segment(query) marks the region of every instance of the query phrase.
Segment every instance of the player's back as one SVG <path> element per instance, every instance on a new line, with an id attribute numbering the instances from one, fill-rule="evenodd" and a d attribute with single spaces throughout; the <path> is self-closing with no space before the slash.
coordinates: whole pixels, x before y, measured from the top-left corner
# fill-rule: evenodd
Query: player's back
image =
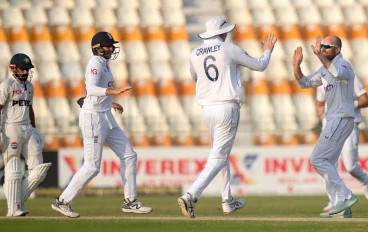
<path id="1" fill-rule="evenodd" d="M 210 39 L 204 40 L 204 44 L 194 49 L 190 56 L 191 65 L 197 77 L 196 91 L 197 99 L 200 105 L 211 105 L 222 104 L 231 102 L 234 103 L 241 104 L 243 98 L 241 89 L 240 74 L 237 65 L 232 56 L 233 44 L 224 42 L 218 38 Z"/>

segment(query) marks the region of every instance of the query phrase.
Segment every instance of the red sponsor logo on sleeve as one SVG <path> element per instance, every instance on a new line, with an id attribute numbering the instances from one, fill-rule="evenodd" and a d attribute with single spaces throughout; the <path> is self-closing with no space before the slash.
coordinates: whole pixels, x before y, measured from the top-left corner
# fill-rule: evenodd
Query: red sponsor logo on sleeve
<path id="1" fill-rule="evenodd" d="M 98 69 L 91 69 L 90 73 L 94 75 L 98 73 L 97 70 Z"/>

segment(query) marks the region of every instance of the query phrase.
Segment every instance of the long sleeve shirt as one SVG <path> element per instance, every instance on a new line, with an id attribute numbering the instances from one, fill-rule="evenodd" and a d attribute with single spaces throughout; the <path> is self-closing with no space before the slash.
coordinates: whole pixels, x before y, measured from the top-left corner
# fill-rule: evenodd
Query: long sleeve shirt
<path id="1" fill-rule="evenodd" d="M 316 72 L 308 76 L 304 76 L 298 83 L 301 88 L 311 88 L 320 86 L 324 84 L 325 100 L 328 107 L 325 113 L 325 116 L 328 121 L 333 118 L 340 118 L 353 117 L 355 116 L 354 107 L 354 82 L 355 74 L 349 62 L 343 59 L 342 55 L 338 54 L 331 62 L 331 65 L 329 69 L 327 69 L 323 66 L 319 68 Z"/>

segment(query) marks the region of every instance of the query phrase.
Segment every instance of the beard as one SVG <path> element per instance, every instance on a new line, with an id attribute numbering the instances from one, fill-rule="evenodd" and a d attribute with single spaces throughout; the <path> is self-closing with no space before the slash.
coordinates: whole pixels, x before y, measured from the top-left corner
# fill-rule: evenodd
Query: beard
<path id="1" fill-rule="evenodd" d="M 28 75 L 30 74 L 15 74 L 15 77 L 21 81 L 23 81 L 23 82 L 27 80 L 28 79 Z"/>

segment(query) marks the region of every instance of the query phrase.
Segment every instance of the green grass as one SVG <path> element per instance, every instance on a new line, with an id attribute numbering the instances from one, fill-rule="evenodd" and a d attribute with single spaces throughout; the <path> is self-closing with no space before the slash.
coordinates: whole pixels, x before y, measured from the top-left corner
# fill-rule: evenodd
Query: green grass
<path id="1" fill-rule="evenodd" d="M 199 200 L 196 211 L 197 218 L 193 220 L 186 220 L 182 214 L 176 202 L 176 197 L 170 196 L 166 197 L 140 197 L 143 203 L 153 207 L 154 211 L 149 215 L 126 214 L 121 211 L 122 198 L 112 197 L 98 197 L 77 198 L 73 206 L 74 210 L 82 215 L 77 219 L 69 219 L 57 213 L 50 208 L 53 198 L 40 198 L 29 200 L 26 205 L 30 213 L 27 217 L 9 219 L 4 217 L 0 218 L 0 232 L 23 231 L 61 231 L 65 232 L 78 231 L 101 231 L 105 232 L 112 231 L 165 231 L 176 232 L 209 231 L 213 232 L 244 231 L 284 231 L 327 231 L 331 232 L 340 231 L 367 231 L 368 219 L 368 200 L 362 196 L 358 196 L 359 202 L 352 207 L 353 215 L 353 220 L 349 219 L 319 219 L 319 213 L 327 201 L 327 197 L 323 196 L 283 197 L 278 196 L 272 197 L 246 197 L 247 204 L 245 208 L 230 215 L 222 216 L 221 197 L 204 197 Z M 6 215 L 6 200 L 0 200 L 0 216 Z M 276 217 L 282 220 L 268 221 L 266 220 Z M 362 218 L 358 221 L 352 221 L 356 218 Z"/>

